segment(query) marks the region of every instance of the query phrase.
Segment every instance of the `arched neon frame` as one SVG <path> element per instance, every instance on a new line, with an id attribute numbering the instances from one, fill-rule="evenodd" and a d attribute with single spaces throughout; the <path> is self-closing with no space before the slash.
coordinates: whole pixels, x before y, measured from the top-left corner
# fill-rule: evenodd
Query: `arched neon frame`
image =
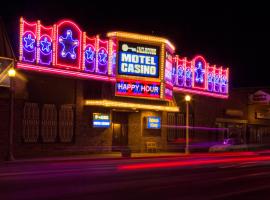
<path id="1" fill-rule="evenodd" d="M 197 55 L 197 57 L 196 55 L 192 61 L 193 69 L 194 71 L 192 79 L 193 79 L 193 88 L 205 90 L 203 89 L 206 89 L 206 82 L 207 68 L 207 64 L 203 56 L 199 55 Z M 202 70 L 203 81 L 202 82 L 203 86 L 195 86 L 197 85 L 196 74 L 198 69 L 196 69 L 196 62 L 199 60 L 201 60 L 203 64 L 204 67 L 200 70 Z"/>
<path id="2" fill-rule="evenodd" d="M 39 21 L 38 22 L 38 43 L 37 58 L 37 62 L 44 65 L 51 65 L 53 62 L 54 42 L 53 39 L 53 27 L 51 26 L 45 26 L 41 25 Z M 41 39 L 44 37 L 50 38 L 49 39 L 51 43 L 51 51 L 46 54 L 41 50 L 42 46 Z M 44 60 L 40 57 L 44 57 L 43 56 L 47 57 L 47 56 L 49 57 L 49 61 L 48 62 L 42 61 Z M 50 33 L 50 34 L 48 33 L 49 31 Z"/>
<path id="3" fill-rule="evenodd" d="M 34 22 L 30 23 L 26 21 L 21 17 L 20 20 L 20 58 L 18 58 L 22 61 L 33 63 L 36 61 L 37 51 L 37 31 L 37 22 Z M 31 32 L 31 33 L 34 37 L 35 41 L 35 45 L 33 51 L 28 51 L 28 50 L 24 48 L 24 37 L 26 33 L 27 32 Z M 28 53 L 34 53 L 34 56 L 32 56 L 33 58 L 31 60 L 27 59 L 24 55 L 24 51 L 26 51 Z"/>
<path id="4" fill-rule="evenodd" d="M 77 70 L 81 70 L 81 63 L 82 45 L 82 32 L 80 28 L 72 21 L 68 20 L 63 20 L 59 22 L 58 22 L 56 26 L 56 36 L 55 40 L 56 42 L 55 47 L 56 45 L 55 55 L 54 55 L 56 59 L 56 66 L 67 68 L 75 69 Z M 79 42 L 77 49 L 78 56 L 76 58 L 76 63 L 78 64 L 71 64 L 63 63 L 59 62 L 59 59 L 57 55 L 59 50 L 58 48 L 59 44 L 59 39 L 60 35 L 59 34 L 59 29 L 64 25 L 66 25 L 71 27 L 75 29 L 78 33 L 78 44 Z"/>

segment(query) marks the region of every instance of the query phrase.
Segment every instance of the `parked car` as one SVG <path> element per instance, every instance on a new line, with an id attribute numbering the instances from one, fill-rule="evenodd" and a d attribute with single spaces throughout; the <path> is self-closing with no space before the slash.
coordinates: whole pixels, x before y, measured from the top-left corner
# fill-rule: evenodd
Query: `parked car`
<path id="1" fill-rule="evenodd" d="M 248 150 L 248 145 L 243 142 L 243 140 L 235 138 L 227 138 L 229 139 L 224 139 L 223 143 L 212 146 L 209 148 L 209 152 L 218 152 L 235 151 L 243 151 Z"/>

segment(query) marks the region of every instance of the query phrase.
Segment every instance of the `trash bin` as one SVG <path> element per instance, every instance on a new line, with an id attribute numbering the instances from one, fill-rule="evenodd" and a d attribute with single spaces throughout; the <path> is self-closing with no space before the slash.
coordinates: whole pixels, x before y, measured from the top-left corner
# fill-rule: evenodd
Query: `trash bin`
<path id="1" fill-rule="evenodd" d="M 122 157 L 129 158 L 131 157 L 131 149 L 128 147 L 124 147 L 124 149 L 123 147 L 121 151 Z"/>

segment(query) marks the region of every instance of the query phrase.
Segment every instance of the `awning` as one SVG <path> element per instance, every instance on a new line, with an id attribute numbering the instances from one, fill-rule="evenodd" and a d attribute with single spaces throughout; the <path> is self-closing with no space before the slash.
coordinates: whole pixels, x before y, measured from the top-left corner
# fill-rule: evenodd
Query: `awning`
<path id="1" fill-rule="evenodd" d="M 136 110 L 147 110 L 160 111 L 175 112 L 179 112 L 179 107 L 175 106 L 170 106 L 156 105 L 146 104 L 132 103 L 119 101 L 105 100 L 85 100 L 84 106 L 97 106 L 113 108 L 122 108 Z"/>

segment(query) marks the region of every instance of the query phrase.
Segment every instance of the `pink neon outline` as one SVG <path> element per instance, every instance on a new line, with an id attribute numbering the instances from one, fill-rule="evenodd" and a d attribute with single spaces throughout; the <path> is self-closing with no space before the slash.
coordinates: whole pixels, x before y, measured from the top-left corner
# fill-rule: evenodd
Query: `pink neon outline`
<path id="1" fill-rule="evenodd" d="M 57 74 L 72 77 L 76 77 L 86 79 L 90 79 L 101 80 L 105 81 L 116 82 L 116 79 L 113 77 L 109 77 L 93 74 L 86 73 L 75 71 L 71 71 L 63 69 L 47 67 L 43 66 L 34 65 L 26 64 L 18 62 L 17 64 L 17 68 L 31 71 L 34 71 L 46 73 Z"/>
<path id="2" fill-rule="evenodd" d="M 172 100 L 173 98 L 173 86 L 171 86 L 167 84 L 166 83 L 164 91 L 165 95 L 165 99 Z M 166 95 L 166 91 L 165 93 L 166 88 L 171 90 L 172 92 L 172 96 L 170 96 Z"/>
<path id="3" fill-rule="evenodd" d="M 207 65 L 206 65 L 207 63 L 204 57 L 200 55 L 198 55 L 194 57 L 192 61 L 193 66 L 194 76 L 192 77 L 193 81 L 193 88 L 195 89 L 204 90 L 206 89 L 206 85 L 205 82 L 206 84 L 207 69 Z M 204 84 L 203 82 L 204 87 L 201 87 L 195 86 L 195 62 L 197 59 L 201 59 L 204 63 L 204 68 L 205 66 L 204 71 L 205 71 L 204 74 Z"/>
<path id="4" fill-rule="evenodd" d="M 61 67 L 74 69 L 79 70 L 81 70 L 81 59 L 82 37 L 82 32 L 78 25 L 74 22 L 70 20 L 62 20 L 57 23 L 56 32 L 56 45 L 55 43 L 56 49 L 56 62 L 55 66 L 59 66 Z M 62 24 L 69 24 L 79 32 L 79 36 L 78 41 L 79 39 L 78 52 L 79 56 L 78 57 L 78 64 L 77 66 L 73 66 L 64 64 L 58 63 L 58 51 L 59 35 L 58 36 L 59 26 L 60 28 Z"/>
<path id="5" fill-rule="evenodd" d="M 214 93 L 206 91 L 201 91 L 189 89 L 185 88 L 175 87 L 174 86 L 173 91 L 178 92 L 182 92 L 196 94 L 208 96 L 219 98 L 223 98 L 226 99 L 230 96 L 228 94 L 224 94 Z"/>
<path id="6" fill-rule="evenodd" d="M 28 22 L 24 19 L 23 18 L 23 23 L 27 24 L 29 26 L 33 26 L 37 25 L 37 22 L 31 22 L 33 23 Z"/>
<path id="7" fill-rule="evenodd" d="M 31 23 L 27 21 L 23 18 L 22 17 L 23 21 L 23 32 L 21 38 L 22 36 L 22 51 L 23 51 L 24 51 L 23 38 L 23 34 L 24 36 L 25 32 L 33 32 L 31 33 L 35 36 L 36 42 L 36 43 L 38 42 L 37 39 L 37 22 L 33 22 Z M 22 61 L 34 63 L 36 61 L 37 55 L 37 51 L 36 46 L 34 51 L 35 53 L 33 61 L 27 60 L 25 60 L 25 58 L 23 54 L 23 52 L 22 53 Z M 25 31 L 25 23 L 28 27 L 29 26 L 33 27 L 36 26 L 35 29 L 35 35 L 33 31 Z"/>

